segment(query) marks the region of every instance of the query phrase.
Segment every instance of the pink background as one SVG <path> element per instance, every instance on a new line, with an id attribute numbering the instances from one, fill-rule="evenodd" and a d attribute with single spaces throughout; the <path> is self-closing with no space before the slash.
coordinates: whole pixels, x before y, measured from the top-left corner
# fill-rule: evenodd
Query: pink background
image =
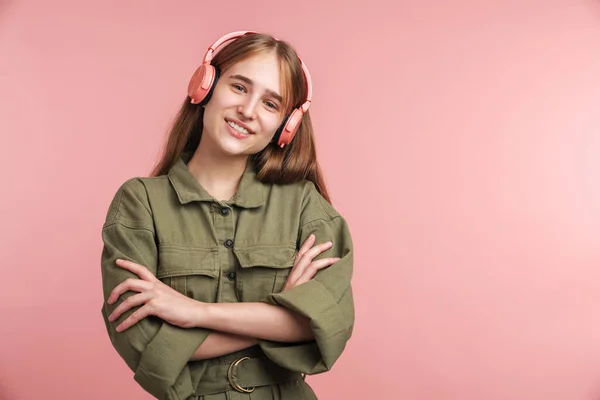
<path id="1" fill-rule="evenodd" d="M 600 400 L 600 2 L 568 0 L 463 0 L 343 1 L 177 1 L 17 1 L 0 2 L 0 169 L 3 173 L 0 234 L 0 399 L 148 399 L 110 344 L 101 319 L 100 230 L 112 194 L 127 177 L 148 174 L 170 122 L 184 96 L 188 80 L 211 41 L 230 30 L 251 29 L 267 31 L 294 44 L 309 65 L 315 83 L 313 115 L 317 131 L 319 151 L 336 207 L 348 218 L 357 249 L 355 287 L 357 320 L 354 338 L 332 372 L 308 378 L 321 399 Z"/>

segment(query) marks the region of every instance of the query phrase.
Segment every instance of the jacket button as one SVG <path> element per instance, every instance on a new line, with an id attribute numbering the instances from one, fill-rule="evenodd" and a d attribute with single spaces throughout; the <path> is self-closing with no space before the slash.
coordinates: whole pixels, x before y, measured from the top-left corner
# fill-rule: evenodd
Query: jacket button
<path id="1" fill-rule="evenodd" d="M 236 273 L 234 272 L 229 272 L 227 275 L 228 279 L 230 280 L 234 280 L 236 277 Z"/>
<path id="2" fill-rule="evenodd" d="M 227 239 L 224 243 L 225 247 L 230 248 L 233 246 L 233 240 L 229 239 Z"/>
<path id="3" fill-rule="evenodd" d="M 221 208 L 220 213 L 223 216 L 228 216 L 230 212 L 231 211 L 227 208 Z"/>

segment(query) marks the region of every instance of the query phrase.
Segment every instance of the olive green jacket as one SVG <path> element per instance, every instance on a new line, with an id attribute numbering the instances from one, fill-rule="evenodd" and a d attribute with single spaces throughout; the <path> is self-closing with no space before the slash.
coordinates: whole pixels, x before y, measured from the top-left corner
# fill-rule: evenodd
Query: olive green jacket
<path id="1" fill-rule="evenodd" d="M 186 167 L 190 155 L 184 155 L 165 176 L 130 179 L 119 188 L 110 205 L 102 231 L 103 249 L 101 259 L 101 268 L 104 300 L 102 314 L 112 345 L 134 373 L 134 378 L 145 391 L 160 399 L 185 399 L 192 395 L 202 376 L 206 361 L 190 361 L 191 357 L 211 331 L 201 328 L 186 329 L 174 326 L 152 316 L 144 319 L 125 331 L 118 334 L 114 328 L 138 308 L 131 309 L 114 322 L 108 322 L 108 315 L 126 298 L 134 293 L 128 292 L 112 305 L 105 304 L 112 289 L 127 278 L 137 276 L 115 265 L 116 258 L 127 259 L 145 266 L 162 281 L 181 293 L 202 302 L 264 302 L 288 308 L 309 318 L 316 340 L 302 343 L 282 343 L 259 339 L 259 345 L 267 357 L 283 367 L 307 374 L 317 374 L 331 369 L 345 348 L 354 328 L 354 310 L 351 280 L 353 269 L 353 244 L 346 221 L 318 192 L 313 184 L 307 181 L 285 185 L 261 183 L 250 166 L 246 169 L 234 198 L 228 202 L 217 201 L 203 189 Z M 341 257 L 340 261 L 320 271 L 309 282 L 282 292 L 299 247 L 311 233 L 316 235 L 316 243 L 333 241 L 333 247 L 316 258 Z"/>

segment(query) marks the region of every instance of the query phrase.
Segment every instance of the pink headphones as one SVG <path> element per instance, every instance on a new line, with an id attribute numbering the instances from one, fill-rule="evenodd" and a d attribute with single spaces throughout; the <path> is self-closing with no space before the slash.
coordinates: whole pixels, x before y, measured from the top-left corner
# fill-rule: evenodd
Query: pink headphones
<path id="1" fill-rule="evenodd" d="M 191 104 L 205 104 L 209 101 L 215 86 L 219 78 L 219 71 L 211 63 L 213 55 L 217 48 L 227 41 L 238 38 L 247 34 L 257 32 L 251 31 L 239 31 L 227 34 L 220 38 L 208 48 L 201 66 L 197 68 L 189 82 L 188 89 L 188 95 L 191 99 Z M 300 59 L 303 71 L 307 84 L 307 97 L 303 104 L 288 114 L 275 134 L 274 139 L 281 148 L 290 143 L 294 137 L 299 127 L 304 114 L 307 112 L 312 100 L 312 84 L 309 72 L 304 62 Z"/>

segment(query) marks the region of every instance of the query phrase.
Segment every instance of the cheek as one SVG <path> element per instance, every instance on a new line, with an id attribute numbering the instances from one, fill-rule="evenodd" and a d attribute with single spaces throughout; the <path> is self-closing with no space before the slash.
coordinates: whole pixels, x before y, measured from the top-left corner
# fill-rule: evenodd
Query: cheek
<path id="1" fill-rule="evenodd" d="M 211 98 L 211 102 L 215 102 L 215 107 L 220 108 L 226 108 L 234 106 L 239 103 L 240 99 L 238 94 L 234 93 L 228 86 L 224 85 L 218 86 L 215 89 Z"/>
<path id="2" fill-rule="evenodd" d="M 211 128 L 214 123 L 213 124 L 215 114 L 210 104 L 207 104 L 204 110 L 203 119 L 203 126 L 206 128 Z"/>
<path id="3" fill-rule="evenodd" d="M 226 87 L 221 86 L 217 86 L 214 90 L 210 100 L 205 107 L 205 113 L 209 113 L 212 115 L 232 105 L 232 99 L 233 97 Z"/>
<path id="4" fill-rule="evenodd" d="M 218 120 L 222 118 L 223 111 L 226 106 L 222 95 L 219 96 L 217 93 L 214 93 L 210 100 L 206 105 L 204 111 L 204 120 L 205 124 L 214 124 Z"/>
<path id="5" fill-rule="evenodd" d="M 279 127 L 282 121 L 282 117 L 277 115 L 271 114 L 270 113 L 265 120 L 264 127 L 268 134 L 271 135 L 275 133 L 275 132 Z"/>

